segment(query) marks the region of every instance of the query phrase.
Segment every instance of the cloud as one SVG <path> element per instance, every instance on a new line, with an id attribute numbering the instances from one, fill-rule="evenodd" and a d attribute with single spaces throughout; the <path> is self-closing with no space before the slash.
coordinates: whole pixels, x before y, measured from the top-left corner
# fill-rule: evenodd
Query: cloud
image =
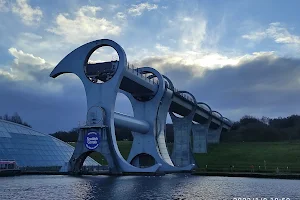
<path id="1" fill-rule="evenodd" d="M 206 28 L 207 22 L 205 21 L 197 20 L 195 23 L 191 18 L 187 18 L 189 19 L 187 22 L 186 18 L 187 19 L 186 17 L 182 19 L 184 23 L 180 23 L 179 25 L 180 31 L 182 34 L 182 39 L 183 45 L 185 45 L 194 50 L 199 49 L 200 49 L 203 42 L 205 38 L 206 34 Z"/>
<path id="2" fill-rule="evenodd" d="M 82 121 L 85 119 L 86 105 L 83 88 L 79 81 L 73 81 L 71 84 L 67 82 L 58 90 L 54 91 L 52 87 L 56 87 L 61 80 L 52 80 L 44 71 L 42 78 L 47 83 L 37 83 L 44 85 L 41 87 L 32 87 L 33 81 L 20 81 L 3 79 L 0 72 L 0 85 L 2 89 L 0 91 L 1 101 L 0 110 L 2 115 L 6 113 L 11 114 L 15 112 L 19 113 L 25 121 L 32 125 L 34 129 L 46 133 L 53 133 L 59 130 L 69 130 L 72 128 L 77 127 L 78 121 Z M 77 90 L 73 90 L 75 86 Z M 45 77 L 50 80 L 45 80 Z"/>
<path id="3" fill-rule="evenodd" d="M 26 52 L 42 58 L 46 60 L 53 65 L 55 65 L 66 55 L 71 51 L 77 47 L 79 46 L 75 44 L 74 45 L 67 42 L 61 37 L 53 34 L 47 34 L 27 32 L 22 32 L 18 34 L 18 35 L 14 40 L 14 44 L 10 45 L 17 49 L 21 49 L 24 52 Z"/>
<path id="4" fill-rule="evenodd" d="M 0 108 L 1 112 L 0 115 L 7 113 L 12 113 L 16 111 L 28 122 L 33 125 L 34 128 L 43 132 L 50 133 L 60 129 L 67 130 L 77 125 L 78 120 L 84 119 L 84 110 L 85 106 L 84 91 L 82 86 L 78 80 L 74 79 L 74 76 L 67 75 L 63 77 L 60 77 L 55 80 L 48 76 L 54 67 L 49 64 L 45 59 L 35 56 L 14 48 L 10 48 L 9 53 L 14 57 L 14 61 L 6 66 L 0 66 L 0 89 L 1 103 Z M 57 120 L 59 118 L 67 123 L 67 125 L 60 124 Z M 71 119 L 67 116 L 71 113 L 75 114 L 77 117 Z M 58 114 L 58 110 L 62 114 Z"/>
<path id="5" fill-rule="evenodd" d="M 119 12 L 116 14 L 116 18 L 120 20 L 126 20 L 127 19 L 126 14 L 123 13 L 123 12 Z"/>
<path id="6" fill-rule="evenodd" d="M 8 52 L 14 57 L 14 62 L 9 65 L 11 66 L 0 68 L 0 75 L 2 75 L 2 78 L 15 81 L 31 81 L 30 83 L 36 82 L 34 83 L 40 82 L 38 85 L 32 84 L 33 89 L 38 88 L 44 86 L 44 83 L 47 85 L 47 83 L 43 82 L 44 79 L 45 81 L 45 76 L 43 76 L 43 72 L 50 73 L 50 68 L 54 67 L 48 63 L 42 58 L 26 53 L 21 50 L 16 50 L 18 49 L 11 47 L 13 48 L 9 48 Z"/>
<path id="7" fill-rule="evenodd" d="M 25 32 L 20 34 L 21 37 L 33 40 L 39 40 L 43 39 L 43 37 L 39 35 L 33 33 Z"/>
<path id="8" fill-rule="evenodd" d="M 255 32 L 251 32 L 250 34 L 242 35 L 242 38 L 250 40 L 257 41 L 264 39 L 267 37 L 267 33 L 263 31 L 259 32 L 259 31 Z"/>
<path id="9" fill-rule="evenodd" d="M 6 70 L 0 69 L 0 78 L 1 76 L 11 80 L 13 80 L 15 77 L 13 74 Z"/>
<path id="10" fill-rule="evenodd" d="M 1 112 L 0 115 L 17 112 L 21 115 L 23 119 L 33 126 L 37 130 L 47 133 L 52 133 L 61 130 L 69 130 L 77 126 L 79 121 L 85 121 L 86 111 L 86 105 L 85 92 L 81 81 L 74 75 L 69 74 L 58 77 L 54 79 L 48 76 L 54 67 L 49 64 L 45 59 L 36 56 L 11 47 L 8 52 L 14 57 L 14 61 L 7 66 L 0 66 L 0 91 L 1 101 L 0 108 Z M 123 102 L 127 100 L 126 98 L 120 98 L 117 107 L 124 110 Z"/>
<path id="11" fill-rule="evenodd" d="M 273 117 L 284 116 L 300 113 L 300 109 L 297 105 L 300 100 L 300 60 L 288 58 L 279 57 L 271 52 L 258 52 L 250 55 L 242 56 L 238 59 L 235 65 L 226 65 L 221 68 L 208 69 L 195 62 L 188 65 L 184 63 L 182 59 L 173 59 L 165 57 L 154 57 L 145 59 L 141 61 L 142 65 L 149 66 L 153 66 L 171 79 L 177 89 L 182 90 L 187 90 L 196 96 L 198 101 L 203 101 L 211 105 L 213 109 L 220 111 L 223 115 L 233 120 L 237 120 L 244 115 L 248 114 L 260 117 L 265 116 Z"/>
<path id="12" fill-rule="evenodd" d="M 22 22 L 26 25 L 30 26 L 35 25 L 40 22 L 43 16 L 43 12 L 41 11 L 39 7 L 33 8 L 27 3 L 27 0 L 18 0 L 15 2 L 17 3 L 12 6 L 12 12 L 20 16 L 21 17 Z"/>
<path id="13" fill-rule="evenodd" d="M 266 30 L 258 31 L 254 31 L 249 34 L 242 35 L 242 38 L 254 41 L 258 41 L 269 38 L 275 40 L 273 41 L 279 44 L 295 44 L 300 45 L 300 37 L 296 35 L 291 34 L 286 27 L 284 27 L 281 23 L 277 22 L 273 23 L 270 23 L 268 28 L 264 29 Z"/>
<path id="14" fill-rule="evenodd" d="M 199 14 L 195 14 L 195 16 L 191 16 L 185 15 L 181 13 L 174 13 L 174 17 L 172 18 L 167 17 L 162 19 L 164 25 L 159 32 L 157 36 L 160 40 L 164 40 L 164 42 L 169 41 L 174 41 L 177 51 L 186 50 L 199 51 L 203 51 L 202 45 L 210 37 L 206 34 L 207 30 L 207 21 L 204 17 Z"/>
<path id="15" fill-rule="evenodd" d="M 239 63 L 237 67 L 225 67 L 213 70 L 206 71 L 202 79 L 195 80 L 192 85 L 197 86 L 190 89 L 191 91 L 201 97 L 201 91 L 204 92 L 201 98 L 206 98 L 207 102 L 210 102 L 216 109 L 220 109 L 223 113 L 233 119 L 237 119 L 243 115 L 248 114 L 256 116 L 261 116 L 263 115 L 271 117 L 286 116 L 290 114 L 296 114 L 300 112 L 297 105 L 300 99 L 300 59 L 291 59 L 261 55 L 250 60 L 246 59 Z M 234 113 L 237 109 L 241 112 L 237 115 Z"/>
<path id="16" fill-rule="evenodd" d="M 260 51 L 246 54 L 232 49 L 221 48 L 218 42 L 222 36 L 226 35 L 224 28 L 230 26 L 223 19 L 218 26 L 197 9 L 173 9 L 172 5 L 166 10 L 173 11 L 159 13 L 158 5 L 146 3 L 137 3 L 122 10 L 122 4 L 117 7 L 111 6 L 84 6 L 65 14 L 63 10 L 56 14 L 46 31 L 29 29 L 19 30 L 13 42 L 5 47 L 4 52 L 8 52 L 0 66 L 0 89 L 1 102 L 0 109 L 3 113 L 18 111 L 30 123 L 36 128 L 46 132 L 52 132 L 62 129 L 67 130 L 76 127 L 78 120 L 84 120 L 86 112 L 85 94 L 81 82 L 73 76 L 65 75 L 54 80 L 49 77 L 50 72 L 59 61 L 72 50 L 88 41 L 106 37 L 114 39 L 123 46 L 128 56 L 129 61 L 137 67 L 148 66 L 153 67 L 170 77 L 178 89 L 191 91 L 196 96 L 197 100 L 206 102 L 225 116 L 235 120 L 246 114 L 252 114 L 256 116 L 264 115 L 277 117 L 300 112 L 297 108 L 299 100 L 299 60 L 281 57 L 268 49 L 264 52 Z M 299 37 L 281 23 L 271 23 L 267 27 L 259 28 L 242 36 L 247 41 L 259 41 L 271 38 L 275 43 L 285 46 L 295 45 L 300 48 Z M 156 9 L 156 14 L 147 19 L 147 24 L 136 17 Z M 111 55 L 101 57 L 104 52 L 100 51 L 94 54 L 93 60 L 111 59 Z M 12 61 L 8 64 L 8 56 L 12 57 Z M 231 42 L 230 38 L 226 38 L 226 43 Z M 122 110 L 128 108 L 121 104 Z M 14 6 L 20 7 L 17 2 Z"/>
<path id="17" fill-rule="evenodd" d="M 8 9 L 8 5 L 6 4 L 8 4 L 6 0 L 0 0 L 0 12 L 6 12 L 10 9 Z"/>
<path id="18" fill-rule="evenodd" d="M 22 51 L 21 50 L 19 51 L 15 48 L 10 48 L 9 50 L 10 54 L 14 56 L 15 58 L 14 60 L 15 64 L 25 64 L 40 65 L 44 65 L 46 63 L 45 60 L 39 57 L 36 57 L 31 54 L 25 53 Z"/>
<path id="19" fill-rule="evenodd" d="M 190 17 L 183 17 L 183 19 L 182 20 L 186 22 L 195 21 Z"/>
<path id="20" fill-rule="evenodd" d="M 212 70 L 224 67 L 229 65 L 233 67 L 237 67 L 239 63 L 245 60 L 250 60 L 254 59 L 259 56 L 275 56 L 274 52 L 255 52 L 251 54 L 239 55 L 227 55 L 223 53 L 201 50 L 203 51 L 195 51 L 184 49 L 180 51 L 176 51 L 166 46 L 156 43 L 155 47 L 159 52 L 152 55 L 147 55 L 147 51 L 144 56 L 137 56 L 139 57 L 131 62 L 138 67 L 146 66 L 150 66 L 154 67 L 159 70 L 163 73 L 177 69 L 182 68 L 182 67 L 186 70 L 191 71 L 194 77 L 199 77 L 203 76 L 203 70 L 210 69 Z"/>
<path id="21" fill-rule="evenodd" d="M 146 3 L 142 3 L 134 5 L 133 5 L 128 9 L 128 13 L 133 16 L 138 16 L 142 15 L 143 12 L 147 10 L 148 11 L 154 10 L 158 8 L 159 7 L 155 4 L 149 4 L 147 1 Z"/>
<path id="22" fill-rule="evenodd" d="M 157 49 L 160 51 L 164 52 L 168 52 L 169 51 L 169 47 L 161 45 L 162 44 L 156 44 L 155 47 Z"/>
<path id="23" fill-rule="evenodd" d="M 102 8 L 101 7 L 89 6 L 84 6 L 80 8 L 78 12 L 78 16 L 79 15 L 83 16 L 91 14 L 91 16 L 95 16 L 97 14 L 95 13 L 102 10 Z"/>
<path id="24" fill-rule="evenodd" d="M 225 116 L 236 121 L 242 116 L 248 114 L 260 117 L 263 115 L 271 117 L 285 116 L 292 114 L 299 113 L 298 104 L 300 100 L 300 59 L 281 58 L 270 52 L 258 52 L 243 56 L 237 57 L 234 65 L 225 65 L 220 68 L 208 68 L 201 65 L 199 61 L 191 62 L 185 61 L 185 55 L 175 57 L 171 57 L 170 51 L 164 55 L 141 58 L 141 66 L 152 66 L 170 78 L 173 82 L 176 88 L 188 91 L 195 95 L 198 101 L 203 101 L 207 103 L 214 109 L 219 111 Z M 48 76 L 53 67 L 44 59 L 11 47 L 8 52 L 14 57 L 14 61 L 8 67 L 0 68 L 0 87 L 3 88 L 0 92 L 1 100 L 0 111 L 9 113 L 17 111 L 31 124 L 37 129 L 46 132 L 53 132 L 59 130 L 67 130 L 76 126 L 79 121 L 84 121 L 86 109 L 85 95 L 83 87 L 79 79 L 65 75 L 54 80 Z M 117 107 L 121 107 L 124 113 L 130 112 L 131 108 L 127 111 L 123 104 L 125 99 L 121 99 Z M 156 46 L 163 49 L 162 45 L 157 44 Z"/>
<path id="25" fill-rule="evenodd" d="M 121 32 L 121 27 L 108 20 L 105 18 L 98 18 L 97 13 L 103 9 L 100 7 L 88 6 L 84 6 L 75 12 L 75 15 L 73 19 L 69 18 L 69 15 L 60 13 L 56 18 L 54 27 L 48 29 L 48 31 L 63 37 L 67 42 L 76 44 L 85 42 L 88 40 L 103 38 L 107 36 L 115 35 L 119 35 Z"/>
<path id="26" fill-rule="evenodd" d="M 120 7 L 120 5 L 118 4 L 109 4 L 108 7 L 111 11 L 114 11 Z"/>

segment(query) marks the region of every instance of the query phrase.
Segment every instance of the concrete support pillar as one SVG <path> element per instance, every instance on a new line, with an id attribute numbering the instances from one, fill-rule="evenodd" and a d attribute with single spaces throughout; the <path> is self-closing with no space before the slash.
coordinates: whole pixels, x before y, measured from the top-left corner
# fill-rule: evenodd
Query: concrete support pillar
<path id="1" fill-rule="evenodd" d="M 208 135 L 207 139 L 208 143 L 212 144 L 216 144 L 220 143 L 220 136 L 222 131 L 223 125 L 223 117 L 220 113 L 216 111 L 212 111 L 213 115 L 214 113 L 219 115 L 222 122 L 221 122 L 220 126 L 216 129 L 209 129 L 208 134 Z"/>
<path id="2" fill-rule="evenodd" d="M 209 112 L 209 116 L 207 120 L 204 124 L 197 124 L 193 123 L 192 127 L 193 139 L 193 153 L 207 153 L 207 136 L 209 128 L 212 118 L 212 111 L 210 107 L 210 106 L 205 103 L 201 102 L 196 103 L 199 105 L 203 105 L 207 107 Z"/>
<path id="3" fill-rule="evenodd" d="M 175 166 L 181 167 L 193 164 L 195 164 L 195 159 L 194 159 L 191 147 L 191 143 L 192 121 L 194 117 L 197 105 L 197 103 L 195 97 L 190 93 L 186 91 L 180 91 L 177 93 L 186 93 L 190 95 L 193 99 L 195 104 L 189 115 L 182 117 L 178 117 L 174 115 L 171 111 L 169 113 L 171 117 L 173 123 L 174 135 L 174 140 L 173 149 L 171 157 L 173 162 Z"/>
<path id="4" fill-rule="evenodd" d="M 195 124 L 192 125 L 193 141 L 193 153 L 207 153 L 207 139 L 208 129 L 209 125 Z"/>
<path id="5" fill-rule="evenodd" d="M 71 158 L 69 162 L 68 169 L 69 172 L 76 174 L 80 173 L 81 169 L 82 166 L 86 158 L 89 154 L 93 152 L 97 152 L 103 155 L 107 161 L 108 163 L 109 169 L 111 173 L 119 173 L 119 170 L 117 165 L 111 154 L 111 152 L 109 148 L 109 143 L 107 135 L 107 131 L 108 131 L 107 127 L 103 126 L 102 127 L 98 126 L 100 127 L 85 127 L 81 128 L 79 134 L 75 149 Z M 89 138 L 88 134 L 93 132 L 93 137 L 96 137 L 98 141 L 94 140 L 95 141 L 95 145 L 90 146 L 86 144 L 86 138 Z"/>

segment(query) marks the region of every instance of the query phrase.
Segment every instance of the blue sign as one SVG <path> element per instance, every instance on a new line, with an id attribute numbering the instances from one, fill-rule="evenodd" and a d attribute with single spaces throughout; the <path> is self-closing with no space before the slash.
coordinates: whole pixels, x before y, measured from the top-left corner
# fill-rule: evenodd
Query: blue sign
<path id="1" fill-rule="evenodd" d="M 98 132 L 92 131 L 90 132 L 88 132 L 85 136 L 85 145 L 87 149 L 92 150 L 96 149 L 99 146 L 100 142 L 100 137 Z"/>

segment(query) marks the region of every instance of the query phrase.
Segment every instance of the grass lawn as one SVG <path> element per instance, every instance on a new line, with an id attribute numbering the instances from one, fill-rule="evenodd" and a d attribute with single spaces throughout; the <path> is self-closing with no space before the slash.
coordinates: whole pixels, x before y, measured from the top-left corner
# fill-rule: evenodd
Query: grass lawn
<path id="1" fill-rule="evenodd" d="M 230 166 L 233 165 L 235 171 L 251 171 L 251 165 L 253 165 L 255 171 L 276 171 L 277 166 L 280 172 L 291 171 L 300 171 L 300 142 L 250 142 L 246 143 L 223 143 L 219 144 L 209 145 L 208 152 L 207 154 L 195 154 L 195 158 L 200 169 L 204 169 L 214 171 L 231 171 Z"/>
<path id="2" fill-rule="evenodd" d="M 210 145 L 209 146 L 207 154 L 194 154 L 195 158 L 200 170 L 211 171 L 251 171 L 251 165 L 253 165 L 253 171 L 266 171 L 275 172 L 278 166 L 279 172 L 300 172 L 300 142 L 246 142 L 244 143 L 225 143 Z M 124 158 L 127 159 L 131 146 L 131 141 L 118 141 L 119 150 Z M 101 154 L 97 153 L 93 153 L 89 155 L 101 164 L 106 164 L 106 163 Z M 230 168 L 233 164 L 234 168 Z"/>

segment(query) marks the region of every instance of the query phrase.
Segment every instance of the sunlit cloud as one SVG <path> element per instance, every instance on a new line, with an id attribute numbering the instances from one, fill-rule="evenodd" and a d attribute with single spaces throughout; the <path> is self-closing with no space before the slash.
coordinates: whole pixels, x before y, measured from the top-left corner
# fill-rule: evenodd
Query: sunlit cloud
<path id="1" fill-rule="evenodd" d="M 51 70 L 71 51 L 87 42 L 104 38 L 112 39 L 121 45 L 125 50 L 129 63 L 137 67 L 149 66 L 168 76 L 174 83 L 177 88 L 190 91 L 197 96 L 197 100 L 206 102 L 227 117 L 237 119 L 245 114 L 276 116 L 298 112 L 297 105 L 299 98 L 299 67 L 300 37 L 298 24 L 292 20 L 287 21 L 282 16 L 277 16 L 276 21 L 265 23 L 266 19 L 261 15 L 255 18 L 244 14 L 240 8 L 241 4 L 231 4 L 223 1 L 219 7 L 213 6 L 214 2 L 204 3 L 194 0 L 188 2 L 176 1 L 170 3 L 163 1 L 122 1 L 116 2 L 108 1 L 66 2 L 54 0 L 51 5 L 43 1 L 23 0 L 0 0 L 0 34 L 2 41 L 0 45 L 1 58 L 0 65 L 0 80 L 1 88 L 5 88 L 1 94 L 7 97 L 0 109 L 15 108 L 11 103 L 10 98 L 27 99 L 31 102 L 38 98 L 43 112 L 52 113 L 53 117 L 58 105 L 72 105 L 72 108 L 59 108 L 63 118 L 69 117 L 68 112 L 82 106 L 81 110 L 74 114 L 64 126 L 73 128 L 72 121 L 76 121 L 87 113 L 84 109 L 86 105 L 83 86 L 76 76 L 66 75 L 53 79 L 49 77 Z M 113 52 L 99 49 L 90 57 L 90 62 L 98 62 L 114 60 L 116 56 Z M 28 107 L 21 100 L 20 109 Z M 277 13 L 267 13 L 269 15 L 274 17 Z M 44 123 L 41 127 L 49 127 Z M 51 103 L 45 103 L 51 98 Z M 61 124 L 60 120 L 54 123 Z M 49 105 L 53 107 L 48 109 Z"/>
<path id="2" fill-rule="evenodd" d="M 135 4 L 133 5 L 128 9 L 128 13 L 133 16 L 138 16 L 143 15 L 141 14 L 145 11 L 149 11 L 157 9 L 159 7 L 155 4 L 150 4 L 147 2 L 145 3 Z"/>
<path id="3" fill-rule="evenodd" d="M 7 12 L 9 10 L 8 6 L 8 2 L 5 0 L 0 0 L 0 12 Z"/>
<path id="4" fill-rule="evenodd" d="M 121 27 L 115 24 L 107 19 L 103 17 L 99 18 L 96 14 L 103 9 L 100 7 L 88 6 L 84 6 L 77 10 L 73 19 L 67 15 L 62 13 L 57 16 L 55 22 L 55 26 L 48 29 L 48 31 L 63 37 L 67 42 L 74 43 L 81 43 L 85 42 L 89 40 L 93 40 L 105 37 L 112 35 L 119 35 L 121 31 Z"/>
<path id="5" fill-rule="evenodd" d="M 43 16 L 43 14 L 42 10 L 38 7 L 33 8 L 28 4 L 27 0 L 17 0 L 15 4 L 13 4 L 12 8 L 12 12 L 19 16 L 24 24 L 30 26 L 38 24 L 41 20 Z"/>
<path id="6" fill-rule="evenodd" d="M 275 40 L 273 41 L 280 44 L 296 44 L 300 45 L 300 36 L 291 34 L 286 27 L 284 27 L 281 23 L 277 22 L 276 22 L 269 24 L 269 27 L 264 30 L 260 31 L 254 31 L 249 34 L 242 35 L 242 38 L 255 41 L 259 41 L 267 38 Z"/>

